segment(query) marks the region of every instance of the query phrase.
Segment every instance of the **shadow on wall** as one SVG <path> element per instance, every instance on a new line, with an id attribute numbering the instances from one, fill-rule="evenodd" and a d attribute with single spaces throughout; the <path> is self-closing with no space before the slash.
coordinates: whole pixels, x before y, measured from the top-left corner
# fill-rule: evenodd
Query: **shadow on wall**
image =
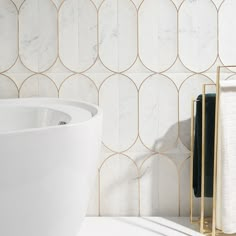
<path id="1" fill-rule="evenodd" d="M 191 119 L 185 119 L 187 120 L 179 121 L 179 122 L 172 125 L 170 127 L 164 135 L 155 141 L 152 148 L 153 151 L 163 153 L 168 151 L 177 147 L 177 143 L 178 139 L 179 138 L 185 147 L 189 150 L 190 150 L 191 136 Z"/>
<path id="2" fill-rule="evenodd" d="M 125 159 L 125 166 L 121 165 L 120 173 L 117 179 L 115 172 L 106 188 L 101 188 L 101 215 L 106 216 L 119 214 L 119 209 L 122 216 L 128 215 L 132 215 L 136 216 L 138 207 L 136 187 L 139 178 L 142 183 L 140 191 L 145 205 L 144 209 L 140 209 L 142 215 L 165 216 L 179 216 L 178 207 L 179 198 L 178 200 L 179 193 L 178 184 L 178 170 L 174 163 L 167 158 L 161 158 L 154 155 L 162 152 L 164 156 L 166 151 L 170 150 L 172 154 L 176 154 L 182 155 L 178 149 L 178 132 L 179 128 L 185 132 L 180 133 L 187 136 L 184 141 L 190 144 L 190 129 L 191 119 L 187 119 L 172 125 L 163 136 L 156 140 L 153 146 L 152 151 L 148 157 L 146 153 L 142 155 L 135 160 L 135 164 L 143 162 L 144 165 L 140 165 L 136 166 L 126 155 L 122 154 L 113 156 L 106 161 L 115 163 L 113 157 Z M 125 203 L 113 202 L 112 204 L 120 204 L 118 212 L 114 213 L 110 208 L 108 203 L 116 200 L 111 197 L 117 195 L 121 195 L 123 199 L 126 199 Z M 104 168 L 111 168 L 115 164 L 107 163 L 109 165 L 104 165 L 101 170 L 101 175 Z M 164 185 L 170 183 L 169 188 Z M 189 190 L 186 187 L 186 193 L 187 195 Z M 134 192 L 129 190 L 133 188 Z M 107 202 L 105 198 L 109 197 Z M 174 180 L 171 184 L 169 181 Z M 165 175 L 168 175 L 166 179 Z M 109 196 L 106 197 L 107 193 Z"/>

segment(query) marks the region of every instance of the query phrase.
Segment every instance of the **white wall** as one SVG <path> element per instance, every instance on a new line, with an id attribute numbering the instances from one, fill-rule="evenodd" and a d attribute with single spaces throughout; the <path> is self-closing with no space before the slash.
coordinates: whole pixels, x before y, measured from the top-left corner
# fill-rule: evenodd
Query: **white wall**
<path id="1" fill-rule="evenodd" d="M 236 64 L 236 0 L 230 0 L 131 0 L 0 0 L 0 98 L 42 96 L 80 99 L 100 105 L 104 110 L 104 146 L 100 164 L 100 180 L 94 188 L 88 215 L 139 215 L 161 215 L 181 216 L 189 214 L 189 178 L 190 118 L 191 98 L 201 93 L 202 83 L 214 83 L 217 65 Z M 228 77 L 234 74 L 227 71 L 223 76 Z"/>

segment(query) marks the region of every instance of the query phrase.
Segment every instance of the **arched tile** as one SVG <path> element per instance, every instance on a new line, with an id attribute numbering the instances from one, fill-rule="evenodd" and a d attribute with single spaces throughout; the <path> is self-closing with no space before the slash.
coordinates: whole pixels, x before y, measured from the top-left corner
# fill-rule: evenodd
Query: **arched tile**
<path id="1" fill-rule="evenodd" d="M 138 133 L 138 92 L 136 87 L 133 81 L 127 77 L 123 75 L 119 74 L 115 74 L 110 77 L 104 81 L 100 88 L 99 97 L 99 104 L 103 110 L 104 114 L 103 131 L 103 141 L 106 146 L 112 150 L 119 152 L 123 151 L 131 147 L 135 141 L 137 137 Z"/>
<path id="2" fill-rule="evenodd" d="M 22 84 L 20 88 L 20 97 L 58 97 L 58 90 L 54 82 L 48 77 L 44 75 L 40 74 L 35 74 L 26 79 Z"/>
<path id="3" fill-rule="evenodd" d="M 0 74 L 0 99 L 13 98 L 17 98 L 18 96 L 18 90 L 17 86 L 13 80 L 10 77 Z"/>
<path id="4" fill-rule="evenodd" d="M 20 9 L 19 16 L 19 44 L 20 56 L 21 60 L 26 67 L 32 71 L 37 72 L 42 72 L 47 70 L 53 65 L 57 58 L 57 11 L 55 5 L 49 0 L 26 0 L 22 5 Z"/>
<path id="5" fill-rule="evenodd" d="M 103 216 L 138 216 L 139 209 L 138 186 L 138 171 L 137 167 L 133 161 L 129 157 L 119 154 L 117 154 L 110 157 L 105 161 L 100 170 L 100 214 Z"/>
<path id="6" fill-rule="evenodd" d="M 95 104 L 99 103 L 98 102 L 98 91 L 95 84 L 94 83 L 91 79 L 86 76 L 80 74 L 76 74 L 74 75 L 69 77 L 64 80 L 64 81 L 61 85 L 59 93 L 61 98 L 65 98 L 76 99 Z"/>
<path id="7" fill-rule="evenodd" d="M 163 75 L 157 74 L 147 78 L 140 87 L 139 96 L 139 134 L 142 141 L 148 148 L 154 151 L 166 151 L 174 146 L 177 140 L 178 136 L 178 92 L 176 87 L 172 80 Z"/>
<path id="8" fill-rule="evenodd" d="M 175 61 L 177 57 L 177 9 L 171 0 L 144 0 L 139 10 L 139 31 L 140 53 L 140 57 L 145 66 L 154 71 L 159 72 L 164 71 L 171 67 Z"/>
<path id="9" fill-rule="evenodd" d="M 153 155 L 146 160 L 141 167 L 140 173 L 141 173 L 140 185 L 141 199 L 140 197 L 141 207 L 141 216 L 178 216 L 178 175 L 176 166 L 166 156 L 160 155 Z"/>
<path id="10" fill-rule="evenodd" d="M 9 69 L 10 67 L 14 65 L 18 56 L 18 15 L 17 10 L 15 5 L 9 0 L 1 0 L 0 3 L 0 27 L 1 31 L 0 36 L 0 72 L 2 72 Z"/>
<path id="11" fill-rule="evenodd" d="M 185 0 L 181 6 L 179 12 L 179 54 L 180 58 L 185 66 L 190 70 L 197 72 L 202 72 L 210 68 L 214 63 L 217 57 L 217 10 L 215 4 L 210 0 L 201 0 L 195 1 L 189 0 Z"/>
<path id="12" fill-rule="evenodd" d="M 234 30 L 236 26 L 236 1 L 232 0 L 225 0 L 221 6 L 219 10 L 219 55 L 224 65 L 232 65 L 236 64 L 236 47 L 235 49 L 236 34 L 235 30 Z"/>
<path id="13" fill-rule="evenodd" d="M 64 2 L 60 9 L 59 14 L 59 51 L 60 57 L 65 66 L 71 70 L 77 72 L 85 71 L 89 68 L 94 64 L 97 57 L 97 13 L 95 5 L 89 0 L 69 0 Z"/>
<path id="14" fill-rule="evenodd" d="M 118 72 L 124 71 L 128 69 L 135 62 L 137 55 L 137 11 L 135 5 L 129 0 L 105 0 L 102 4 L 99 11 L 99 43 L 100 47 L 99 54 L 102 61 L 106 67 L 113 71 Z"/>

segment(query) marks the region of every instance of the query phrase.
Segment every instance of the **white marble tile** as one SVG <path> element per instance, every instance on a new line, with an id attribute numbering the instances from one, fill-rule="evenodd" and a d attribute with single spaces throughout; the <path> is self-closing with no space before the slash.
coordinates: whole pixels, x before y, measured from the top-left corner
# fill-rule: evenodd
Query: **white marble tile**
<path id="1" fill-rule="evenodd" d="M 13 98 L 17 98 L 18 96 L 18 89 L 16 84 L 10 77 L 0 74 L 0 99 Z"/>
<path id="2" fill-rule="evenodd" d="M 105 0 L 101 6 L 99 12 L 99 54 L 102 61 L 106 67 L 113 71 L 120 72 L 126 70 L 134 63 L 137 56 L 137 11 L 135 5 L 129 0 Z"/>
<path id="3" fill-rule="evenodd" d="M 58 58 L 54 65 L 48 70 L 44 73 L 44 74 L 48 76 L 54 81 L 58 88 L 59 88 L 63 81 L 68 77 L 73 75 L 74 73 L 68 69 L 64 66 L 59 58 Z"/>
<path id="4" fill-rule="evenodd" d="M 54 4 L 49 0 L 26 0 L 23 4 L 20 10 L 19 15 L 19 43 L 20 57 L 24 65 L 31 70 L 35 72 L 42 72 L 48 69 L 56 61 L 57 57 L 57 10 Z"/>
<path id="5" fill-rule="evenodd" d="M 35 74 L 27 78 L 22 84 L 20 88 L 20 97 L 58 97 L 58 90 L 54 82 L 48 77 L 44 75 L 39 74 Z"/>
<path id="6" fill-rule="evenodd" d="M 0 37 L 0 72 L 2 72 L 10 68 L 15 62 L 18 56 L 18 36 L 17 34 L 18 30 L 17 13 L 17 9 L 13 3 L 9 0 L 1 0 L 0 3 L 0 32 L 1 30 Z"/>
<path id="7" fill-rule="evenodd" d="M 175 6 L 171 0 L 162 0 L 158 1 L 154 0 L 145 0 L 142 4 L 139 11 L 139 39 L 140 57 L 145 66 L 154 71 L 159 72 L 164 71 L 171 67 L 175 61 L 177 57 L 177 10 Z"/>
<path id="8" fill-rule="evenodd" d="M 124 151 L 132 146 L 136 139 L 138 134 L 138 92 L 136 87 L 132 80 L 125 76 L 116 74 L 108 78 L 101 86 L 99 92 L 99 104 L 103 110 L 104 114 L 104 118 L 103 141 L 105 145 L 109 148 L 118 152 Z"/>
<path id="9" fill-rule="evenodd" d="M 153 155 L 144 162 L 141 168 L 140 188 L 141 190 L 141 216 L 178 216 L 178 208 L 179 204 L 178 195 L 178 174 L 177 169 L 174 163 L 167 157 L 163 155 Z"/>
<path id="10" fill-rule="evenodd" d="M 162 75 L 157 74 L 146 79 L 140 87 L 139 96 L 139 131 L 140 137 L 143 143 L 150 149 L 154 151 L 165 151 L 173 147 L 177 141 L 178 135 L 178 92 L 176 87 L 172 80 Z"/>
<path id="11" fill-rule="evenodd" d="M 236 1 L 232 0 L 226 0 L 222 5 L 219 11 L 219 55 L 224 65 L 235 65 L 236 63 L 236 50 L 235 46 L 236 34 L 235 30 L 236 24 Z M 234 71 L 236 70 L 235 68 Z"/>
<path id="12" fill-rule="evenodd" d="M 88 77 L 83 75 L 77 74 L 75 74 L 65 79 L 63 83 L 61 85 L 59 91 L 59 97 L 61 98 L 74 99 L 83 101 L 88 102 L 94 104 L 98 104 L 98 90 L 96 86 L 92 80 Z"/>
<path id="13" fill-rule="evenodd" d="M 182 84 L 179 91 L 179 117 L 180 121 L 179 126 L 179 135 L 182 142 L 189 150 L 190 148 L 190 135 L 191 115 L 191 101 L 192 99 L 196 99 L 198 95 L 202 94 L 202 85 L 205 84 L 214 84 L 214 82 L 209 78 L 203 75 L 199 74 L 197 75 L 193 75 L 187 78 L 186 79 Z M 215 92 L 215 86 L 208 86 L 206 92 Z"/>
<path id="14" fill-rule="evenodd" d="M 26 78 L 33 74 L 32 72 L 31 72 L 25 67 L 24 66 L 19 59 L 19 57 L 16 62 L 12 68 L 4 73 L 5 74 L 13 79 L 17 85 L 19 87 Z"/>
<path id="15" fill-rule="evenodd" d="M 126 216 L 138 216 L 138 180 L 137 182 L 138 172 L 136 165 L 126 156 L 117 154 L 108 158 L 101 168 L 100 173 L 100 194 L 101 200 L 100 202 L 101 216 L 113 216 L 117 215 Z"/>
<path id="16" fill-rule="evenodd" d="M 215 6 L 211 0 L 186 0 L 180 8 L 179 13 L 179 52 L 180 58 L 185 66 L 189 69 L 195 72 L 201 72 L 206 70 L 210 68 L 214 63 L 217 57 L 217 10 Z"/>
<path id="17" fill-rule="evenodd" d="M 94 64 L 97 57 L 97 13 L 95 5 L 89 0 L 66 0 L 61 7 L 59 13 L 59 54 L 62 61 L 66 67 L 73 71 L 78 72 L 84 71 L 91 67 Z"/>

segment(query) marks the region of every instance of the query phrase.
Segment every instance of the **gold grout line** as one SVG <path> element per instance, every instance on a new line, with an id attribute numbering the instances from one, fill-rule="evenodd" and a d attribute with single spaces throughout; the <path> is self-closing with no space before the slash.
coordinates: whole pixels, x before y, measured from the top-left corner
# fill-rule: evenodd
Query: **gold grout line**
<path id="1" fill-rule="evenodd" d="M 98 167 L 99 173 L 99 198 L 98 196 L 99 202 L 99 216 L 101 216 L 101 172 L 104 165 L 107 161 L 113 158 L 117 158 L 117 156 L 120 157 L 120 155 L 124 157 L 121 158 L 125 158 L 131 161 L 131 163 L 133 163 L 136 168 L 137 172 L 137 176 L 134 177 L 138 179 L 137 180 L 138 194 L 140 191 L 139 184 L 140 182 L 139 177 L 139 169 L 137 163 L 131 157 L 126 154 L 122 153 L 113 153 L 103 160 L 102 164 L 101 162 L 99 169 Z M 140 202 L 138 198 L 138 216 L 140 216 Z"/>
<path id="2" fill-rule="evenodd" d="M 6 77 L 15 87 L 17 91 L 17 96 L 19 99 L 19 89 L 16 83 L 12 78 L 5 74 L 1 73 L 0 72 L 0 76 Z"/>
<path id="3" fill-rule="evenodd" d="M 52 82 L 52 83 L 55 87 L 57 91 L 57 97 L 59 97 L 59 91 L 57 86 L 54 80 L 49 77 L 48 75 L 41 73 L 36 73 L 34 74 L 29 76 L 24 80 L 23 81 L 20 86 L 19 89 L 19 98 L 20 96 L 21 90 L 26 82 L 31 79 L 34 78 L 34 77 L 39 75 L 45 77 L 50 81 Z M 39 79 L 36 80 L 39 82 Z"/>
<path id="4" fill-rule="evenodd" d="M 19 27 L 19 20 L 18 13 L 18 9 L 15 3 L 11 0 L 8 0 L 11 2 L 15 9 L 17 13 L 16 19 L 17 31 L 17 37 L 16 41 L 17 47 L 17 51 L 15 59 L 13 60 L 13 64 L 9 65 L 7 68 L 2 71 L 0 71 L 0 74 L 5 73 L 11 69 L 16 63 L 18 58 L 19 50 L 18 45 L 19 39 L 18 35 Z"/>
<path id="5" fill-rule="evenodd" d="M 99 92 L 98 89 L 97 85 L 96 84 L 93 79 L 92 79 L 88 76 L 82 73 L 75 73 L 71 75 L 70 75 L 64 79 L 61 83 L 59 87 L 59 91 L 60 91 L 64 84 L 65 83 L 69 80 L 72 79 L 78 79 L 79 76 L 85 77 L 87 79 L 93 84 L 96 89 L 97 93 Z"/>

